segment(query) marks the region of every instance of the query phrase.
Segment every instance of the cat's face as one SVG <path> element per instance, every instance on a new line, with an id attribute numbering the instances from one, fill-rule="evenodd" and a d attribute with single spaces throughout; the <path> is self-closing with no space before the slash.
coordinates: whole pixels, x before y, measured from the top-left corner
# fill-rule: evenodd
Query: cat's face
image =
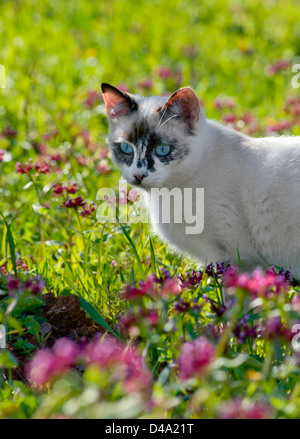
<path id="1" fill-rule="evenodd" d="M 183 88 L 174 93 L 170 98 L 153 96 L 148 98 L 144 98 L 140 96 L 126 94 L 107 84 L 102 84 L 102 89 L 110 124 L 109 145 L 114 162 L 119 166 L 125 179 L 131 184 L 146 189 L 157 187 L 172 187 L 182 177 L 186 177 L 194 162 L 193 139 L 195 135 L 195 127 L 199 118 L 200 107 L 198 99 L 191 88 Z"/>

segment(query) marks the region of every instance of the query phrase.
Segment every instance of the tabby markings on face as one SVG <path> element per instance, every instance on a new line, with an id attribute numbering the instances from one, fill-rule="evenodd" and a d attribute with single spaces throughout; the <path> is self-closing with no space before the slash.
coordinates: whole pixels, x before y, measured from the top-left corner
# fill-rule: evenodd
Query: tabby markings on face
<path id="1" fill-rule="evenodd" d="M 126 165 L 130 168 L 135 160 L 137 168 L 146 168 L 148 172 L 156 172 L 155 161 L 157 159 L 162 163 L 166 165 L 175 160 L 178 160 L 184 157 L 188 152 L 185 145 L 180 145 L 176 139 L 161 132 L 156 128 L 150 125 L 146 120 L 142 120 L 142 121 L 134 123 L 128 133 L 124 132 L 121 135 L 123 142 L 118 141 L 113 144 L 113 148 L 114 154 L 118 162 Z M 131 152 L 129 147 L 127 152 L 122 151 L 122 143 L 126 143 L 127 140 L 130 146 L 134 145 L 136 152 L 136 154 L 133 148 Z"/>

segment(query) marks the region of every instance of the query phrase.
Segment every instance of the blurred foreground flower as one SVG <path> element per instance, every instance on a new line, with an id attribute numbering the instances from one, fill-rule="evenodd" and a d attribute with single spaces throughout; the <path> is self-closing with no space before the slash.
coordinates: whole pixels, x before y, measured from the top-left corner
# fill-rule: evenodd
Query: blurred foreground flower
<path id="1" fill-rule="evenodd" d="M 253 403 L 247 400 L 236 399 L 222 404 L 219 415 L 220 418 L 225 419 L 268 419 L 273 418 L 272 414 L 268 406 L 264 402 L 259 402 Z"/>
<path id="2" fill-rule="evenodd" d="M 130 348 L 122 344 L 111 337 L 107 337 L 103 340 L 97 340 L 82 346 L 77 345 L 67 338 L 63 338 L 56 341 L 52 349 L 45 349 L 38 351 L 30 362 L 26 365 L 26 374 L 29 381 L 34 387 L 43 388 L 68 370 L 75 367 L 76 364 L 81 364 L 86 369 L 92 367 L 101 370 L 107 374 L 107 382 L 103 382 L 104 388 L 109 384 L 122 383 L 125 392 L 129 393 L 136 392 L 147 392 L 150 388 L 152 380 L 151 374 L 146 367 L 143 359 L 135 348 Z"/>
<path id="3" fill-rule="evenodd" d="M 214 359 L 215 355 L 215 348 L 205 337 L 201 337 L 193 341 L 189 341 L 183 344 L 178 360 L 179 374 L 181 380 L 188 379 L 194 377 L 199 377 L 203 375 L 207 368 Z"/>

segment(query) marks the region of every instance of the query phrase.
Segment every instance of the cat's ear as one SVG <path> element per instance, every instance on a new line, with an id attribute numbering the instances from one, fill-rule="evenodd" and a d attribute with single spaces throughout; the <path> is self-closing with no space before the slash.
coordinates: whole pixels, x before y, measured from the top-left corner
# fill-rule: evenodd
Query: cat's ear
<path id="1" fill-rule="evenodd" d="M 101 87 L 106 107 L 106 110 L 108 117 L 113 119 L 114 117 L 127 116 L 132 112 L 137 110 L 137 104 L 130 96 L 114 87 L 106 83 L 102 83 Z"/>
<path id="2" fill-rule="evenodd" d="M 164 106 L 163 111 L 165 110 L 165 116 L 176 116 L 180 120 L 184 121 L 190 130 L 194 129 L 195 125 L 199 119 L 200 109 L 200 105 L 199 100 L 197 96 L 193 90 L 189 87 L 183 87 L 175 92 L 168 100 Z"/>

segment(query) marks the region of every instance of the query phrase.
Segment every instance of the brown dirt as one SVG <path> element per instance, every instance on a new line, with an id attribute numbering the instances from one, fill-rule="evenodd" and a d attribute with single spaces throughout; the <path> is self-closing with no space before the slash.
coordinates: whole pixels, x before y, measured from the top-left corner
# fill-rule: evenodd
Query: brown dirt
<path id="1" fill-rule="evenodd" d="M 51 293 L 47 293 L 41 297 L 45 300 L 45 304 L 42 308 L 41 316 L 46 318 L 51 327 L 49 335 L 43 347 L 51 347 L 58 338 L 66 337 L 76 342 L 80 342 L 83 338 L 90 340 L 98 333 L 104 333 L 105 331 L 102 327 L 89 318 L 85 312 L 81 307 L 80 300 L 77 296 L 55 296 Z M 12 379 L 25 381 L 24 372 L 24 365 L 30 359 L 27 353 L 22 354 L 14 349 L 12 345 L 8 344 L 7 348 L 10 350 L 18 361 L 19 365 L 12 370 Z M 41 348 L 35 336 L 27 333 L 23 336 L 38 349 Z M 32 350 L 31 355 L 35 352 Z"/>
<path id="2" fill-rule="evenodd" d="M 86 315 L 85 311 L 81 308 L 80 299 L 76 296 L 63 296 L 63 295 L 56 297 L 52 293 L 48 293 L 42 296 L 46 303 L 42 308 L 42 312 L 41 315 L 46 318 L 51 327 L 51 333 L 47 341 L 47 346 L 52 346 L 56 339 L 63 337 L 66 337 L 74 341 L 79 342 L 84 337 L 91 339 L 98 332 L 105 332 L 105 330 Z"/>

